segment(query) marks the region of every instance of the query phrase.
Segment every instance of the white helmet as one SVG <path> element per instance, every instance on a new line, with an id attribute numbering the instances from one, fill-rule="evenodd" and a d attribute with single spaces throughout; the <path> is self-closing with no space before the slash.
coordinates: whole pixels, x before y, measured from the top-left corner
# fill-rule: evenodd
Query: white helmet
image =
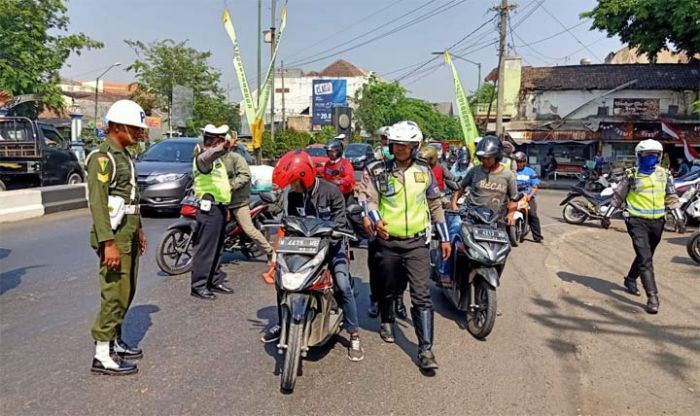
<path id="1" fill-rule="evenodd" d="M 395 143 L 414 144 L 419 145 L 423 140 L 423 135 L 420 129 L 416 123 L 412 121 L 401 121 L 391 126 L 388 130 L 388 143 Z"/>
<path id="2" fill-rule="evenodd" d="M 389 126 L 383 126 L 376 130 L 375 134 L 378 136 L 388 136 L 388 134 Z"/>
<path id="3" fill-rule="evenodd" d="M 645 152 L 654 152 L 663 153 L 663 147 L 661 143 L 655 140 L 651 139 L 647 139 L 639 142 L 635 149 L 635 153 L 638 157 L 640 153 Z"/>
<path id="4" fill-rule="evenodd" d="M 145 123 L 146 116 L 144 111 L 140 105 L 131 100 L 119 100 L 110 107 L 105 117 L 108 122 L 119 124 L 132 126 L 147 129 L 148 127 Z"/>

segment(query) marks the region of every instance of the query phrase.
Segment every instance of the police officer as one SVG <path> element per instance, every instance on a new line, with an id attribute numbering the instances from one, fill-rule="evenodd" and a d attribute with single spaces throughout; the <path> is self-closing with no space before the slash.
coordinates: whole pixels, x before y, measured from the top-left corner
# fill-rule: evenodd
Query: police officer
<path id="1" fill-rule="evenodd" d="M 535 195 L 537 193 L 540 181 L 535 170 L 527 165 L 527 157 L 524 152 L 518 151 L 512 156 L 517 165 L 516 178 L 518 190 L 525 193 L 529 200 L 528 222 L 532 232 L 534 242 L 539 243 L 544 240 L 541 230 L 540 222 L 537 213 L 537 205 Z"/>
<path id="2" fill-rule="evenodd" d="M 602 226 L 607 229 L 614 210 L 626 202 L 625 221 L 634 249 L 636 256 L 623 283 L 627 291 L 637 297 L 641 294 L 637 287 L 636 280 L 640 277 L 647 296 L 646 311 L 651 314 L 658 314 L 659 306 L 658 291 L 656 285 L 653 264 L 653 255 L 662 237 L 666 208 L 670 208 L 675 218 L 679 220 L 684 216 L 680 211 L 681 204 L 675 190 L 671 174 L 659 164 L 663 150 L 661 143 L 651 139 L 641 141 L 636 147 L 637 166 L 626 170 L 626 174 L 616 187 L 611 206 L 602 220 Z"/>
<path id="3" fill-rule="evenodd" d="M 388 133 L 388 143 L 395 160 L 386 162 L 380 161 L 371 163 L 367 168 L 368 174 L 363 176 L 362 191 L 365 195 L 369 217 L 377 236 L 377 249 L 375 260 L 382 279 L 382 290 L 373 294 L 379 301 L 381 318 L 380 335 L 385 342 L 395 342 L 393 333 L 394 311 L 393 304 L 397 287 L 407 278 L 410 285 L 411 313 L 419 346 L 418 363 L 422 370 L 436 370 L 438 366 L 432 351 L 434 313 L 429 290 L 430 264 L 428 244 L 431 219 L 435 222 L 442 243 L 441 250 L 444 258 L 449 257 L 450 247 L 444 213 L 440 201 L 441 194 L 429 166 L 424 162 L 417 160 L 418 150 L 423 138 L 420 128 L 413 121 L 404 121 L 391 126 Z"/>
<path id="4" fill-rule="evenodd" d="M 135 169 L 131 156 L 126 148 L 135 145 L 144 135 L 146 128 L 144 110 L 136 103 L 129 100 L 121 100 L 114 103 L 108 111 L 106 117 L 108 124 L 107 138 L 86 159 L 88 182 L 89 204 L 93 222 L 90 235 L 91 245 L 100 259 L 100 284 L 101 300 L 100 309 L 91 330 L 96 346 L 96 351 L 92 364 L 92 372 L 111 375 L 133 374 L 139 370 L 136 365 L 123 359 L 138 359 L 144 355 L 137 347 L 129 347 L 121 338 L 122 323 L 135 294 L 138 269 L 138 257 L 146 251 L 147 242 L 143 229 L 137 203 L 139 199 Z"/>
<path id="5" fill-rule="evenodd" d="M 227 207 L 231 200 L 231 187 L 226 167 L 221 158 L 235 143 L 235 139 L 225 140 L 229 129 L 226 124 L 219 127 L 209 124 L 203 129 L 203 149 L 193 161 L 194 189 L 196 198 L 200 201 L 197 216 L 199 228 L 195 244 L 191 280 L 191 295 L 198 298 L 208 300 L 214 300 L 216 296 L 213 291 L 224 294 L 234 293 L 223 281 L 225 274 L 216 272 L 224 237 L 225 226 L 229 214 Z"/>

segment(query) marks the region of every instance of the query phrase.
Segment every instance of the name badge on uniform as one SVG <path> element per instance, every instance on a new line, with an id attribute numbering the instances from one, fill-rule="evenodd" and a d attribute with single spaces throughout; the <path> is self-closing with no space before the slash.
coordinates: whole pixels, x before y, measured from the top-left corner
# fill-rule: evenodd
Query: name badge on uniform
<path id="1" fill-rule="evenodd" d="M 200 201 L 199 207 L 202 212 L 208 212 L 210 211 L 212 206 L 212 202 L 210 200 L 204 199 Z"/>
<path id="2" fill-rule="evenodd" d="M 423 172 L 414 172 L 414 178 L 416 183 L 426 183 L 427 181 L 427 175 Z"/>

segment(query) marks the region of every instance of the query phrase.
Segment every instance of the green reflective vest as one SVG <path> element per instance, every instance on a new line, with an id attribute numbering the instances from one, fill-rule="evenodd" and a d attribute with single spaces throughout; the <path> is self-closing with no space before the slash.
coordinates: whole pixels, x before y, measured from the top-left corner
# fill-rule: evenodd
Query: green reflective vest
<path id="1" fill-rule="evenodd" d="M 627 210 L 631 216 L 643 218 L 654 219 L 663 218 L 665 215 L 665 200 L 668 177 L 668 173 L 664 168 L 657 166 L 655 172 L 649 175 L 639 174 L 637 168 L 627 169 L 627 176 L 629 180 L 629 190 L 626 198 Z"/>
<path id="2" fill-rule="evenodd" d="M 213 164 L 212 171 L 207 174 L 201 173 L 197 167 L 195 158 L 193 161 L 193 169 L 195 196 L 200 199 L 206 194 L 211 194 L 214 198 L 214 202 L 228 204 L 231 200 L 231 187 L 226 168 L 221 159 L 217 159 Z"/>
<path id="3" fill-rule="evenodd" d="M 403 182 L 393 174 L 388 174 L 387 192 L 381 195 L 379 206 L 379 212 L 385 224 L 390 237 L 405 238 L 413 236 L 426 230 L 430 223 L 429 209 L 426 195 L 431 179 L 429 168 L 413 163 L 403 174 L 404 180 Z"/>

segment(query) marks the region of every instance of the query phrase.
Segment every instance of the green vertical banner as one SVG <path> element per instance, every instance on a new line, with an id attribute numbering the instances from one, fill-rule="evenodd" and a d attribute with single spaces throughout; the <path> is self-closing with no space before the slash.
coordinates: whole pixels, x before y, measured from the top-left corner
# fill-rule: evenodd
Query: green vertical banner
<path id="1" fill-rule="evenodd" d="M 286 24 L 287 6 L 286 4 L 282 9 L 280 19 L 281 17 L 280 27 L 278 32 L 275 37 L 275 43 L 272 56 L 266 76 L 265 75 L 263 86 L 259 92 L 260 96 L 258 107 L 256 113 L 256 118 L 263 118 L 269 98 L 274 72 L 275 63 L 279 45 L 282 39 Z"/>
<path id="2" fill-rule="evenodd" d="M 228 8 L 224 9 L 223 23 L 227 33 L 233 45 L 233 64 L 239 83 L 244 101 L 244 107 L 246 118 L 250 126 L 253 125 L 255 118 L 255 106 L 250 89 L 249 85 L 247 81 L 242 61 L 238 42 Z"/>
<path id="3" fill-rule="evenodd" d="M 454 81 L 457 106 L 460 123 L 465 143 L 471 155 L 471 160 L 474 160 L 475 146 L 475 140 L 479 135 L 469 104 L 468 100 L 455 67 L 452 61 L 451 55 L 446 51 L 444 54 L 444 59 L 445 63 L 450 65 Z"/>

